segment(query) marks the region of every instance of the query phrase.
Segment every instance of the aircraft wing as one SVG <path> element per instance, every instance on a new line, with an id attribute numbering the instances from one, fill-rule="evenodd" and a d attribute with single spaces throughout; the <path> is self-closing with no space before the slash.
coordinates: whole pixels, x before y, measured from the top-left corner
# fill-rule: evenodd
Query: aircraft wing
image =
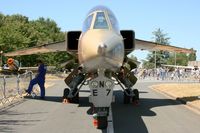
<path id="1" fill-rule="evenodd" d="M 15 56 L 28 55 L 35 54 L 44 53 L 53 52 L 57 52 L 66 51 L 66 45 L 65 41 L 62 41 L 58 42 L 52 43 L 41 45 L 42 46 L 37 46 L 29 48 L 24 49 L 11 52 L 7 53 L 4 53 L 4 56 L 8 56 L 10 57 Z"/>
<path id="2" fill-rule="evenodd" d="M 192 49 L 188 49 L 174 46 L 168 45 L 164 45 L 153 42 L 143 40 L 137 39 L 135 39 L 135 50 L 141 50 L 156 51 L 166 51 L 180 53 L 195 53 L 196 51 Z"/>
<path id="3" fill-rule="evenodd" d="M 11 56 L 16 56 L 27 55 L 36 54 L 52 52 L 57 52 L 66 51 L 67 47 L 66 46 L 66 42 L 65 40 L 63 41 L 52 43 L 42 45 L 29 48 L 24 49 L 11 52 L 5 53 L 4 52 L 4 56 L 13 57 Z M 195 50 L 183 48 L 177 47 L 176 46 L 164 45 L 153 42 L 137 39 L 135 39 L 135 50 L 140 50 L 157 51 L 161 51 L 159 50 L 165 51 L 181 53 L 192 53 L 196 52 Z"/>

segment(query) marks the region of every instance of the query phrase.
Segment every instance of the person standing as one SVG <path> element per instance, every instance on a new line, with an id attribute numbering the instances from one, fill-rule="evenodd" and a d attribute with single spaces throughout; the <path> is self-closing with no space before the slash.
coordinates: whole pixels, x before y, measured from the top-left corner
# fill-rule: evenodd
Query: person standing
<path id="1" fill-rule="evenodd" d="M 40 88 L 41 96 L 40 98 L 43 99 L 45 98 L 45 85 L 44 87 L 45 81 L 45 77 L 47 69 L 43 62 L 40 60 L 38 60 L 38 72 L 35 77 L 35 78 L 31 80 L 28 88 L 26 91 L 28 94 L 31 94 L 33 87 L 35 84 L 38 84 Z"/>

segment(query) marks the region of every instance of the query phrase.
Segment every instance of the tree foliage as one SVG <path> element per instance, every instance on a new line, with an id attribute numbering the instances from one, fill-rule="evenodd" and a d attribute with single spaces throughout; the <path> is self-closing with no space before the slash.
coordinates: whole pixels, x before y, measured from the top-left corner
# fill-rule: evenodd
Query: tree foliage
<path id="1" fill-rule="evenodd" d="M 187 55 L 188 54 L 182 53 L 176 53 L 176 56 L 175 53 L 171 53 L 167 61 L 167 64 L 170 65 L 176 65 L 174 64 L 179 65 L 187 66 L 188 65 L 188 61 L 196 61 L 196 53 L 192 53 Z"/>
<path id="2" fill-rule="evenodd" d="M 146 59 L 148 60 L 143 60 L 143 67 L 146 68 L 154 68 L 156 63 L 156 67 L 160 67 L 162 65 L 160 64 L 165 64 L 167 59 L 169 58 L 169 52 L 163 51 L 156 51 L 151 52 L 148 54 Z M 152 32 L 154 41 L 156 43 L 164 45 L 168 45 L 170 44 L 169 40 L 171 39 L 167 36 L 169 35 L 165 33 L 163 33 L 163 29 L 162 31 L 159 27 L 156 31 Z M 156 57 L 156 62 L 155 59 L 155 55 Z"/>
<path id="3" fill-rule="evenodd" d="M 188 54 L 182 53 L 171 53 L 164 51 L 157 51 L 156 53 L 154 52 L 149 53 L 147 56 L 146 60 L 143 60 L 143 67 L 146 68 L 154 68 L 155 66 L 155 55 L 156 57 L 156 67 L 160 67 L 162 64 L 173 65 L 182 65 L 186 66 L 189 60 L 190 61 L 195 61 L 196 59 L 196 53 L 192 53 L 187 55 Z M 169 45 L 170 44 L 169 40 L 171 39 L 166 35 L 168 34 L 163 33 L 163 29 L 162 31 L 160 28 L 153 32 L 153 36 L 154 42 L 165 45 Z"/>
<path id="4" fill-rule="evenodd" d="M 41 17 L 36 20 L 29 20 L 29 18 L 25 16 L 19 14 L 13 15 L 5 15 L 1 13 L 0 14 L 0 51 L 7 52 L 8 52 L 20 49 L 25 48 L 41 45 L 45 43 L 49 43 L 64 40 L 65 33 L 60 31 L 62 30 L 57 26 L 56 22 L 48 18 L 46 19 L 42 17 Z M 23 66 L 33 66 L 38 58 L 42 59 L 49 65 L 56 65 L 62 62 L 67 60 L 68 56 L 67 56 L 66 52 L 62 52 L 58 53 L 51 53 L 47 54 L 26 56 L 16 57 L 15 58 L 22 62 Z"/>
<path id="5" fill-rule="evenodd" d="M 192 53 L 188 55 L 188 60 L 191 61 L 196 61 L 196 57 L 197 59 L 196 54 L 197 53 Z M 194 50 L 193 47 L 192 50 Z"/>

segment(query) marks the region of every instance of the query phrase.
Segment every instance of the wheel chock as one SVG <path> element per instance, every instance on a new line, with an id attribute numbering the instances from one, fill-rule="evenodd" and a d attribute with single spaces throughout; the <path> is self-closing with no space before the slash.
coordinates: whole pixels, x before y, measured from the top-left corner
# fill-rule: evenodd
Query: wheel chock
<path id="1" fill-rule="evenodd" d="M 62 101 L 63 104 L 67 104 L 71 102 L 67 99 L 63 99 L 63 103 Z"/>

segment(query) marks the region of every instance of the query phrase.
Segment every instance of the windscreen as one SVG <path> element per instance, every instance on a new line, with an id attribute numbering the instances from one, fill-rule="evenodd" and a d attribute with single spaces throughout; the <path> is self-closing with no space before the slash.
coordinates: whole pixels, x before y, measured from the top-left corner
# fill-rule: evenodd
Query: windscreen
<path id="1" fill-rule="evenodd" d="M 117 19 L 116 18 L 112 11 L 108 8 L 104 6 L 99 6 L 95 7 L 88 12 L 87 16 L 88 16 L 84 22 L 83 27 L 83 32 L 85 32 L 91 28 L 92 29 L 110 29 L 112 28 L 114 30 L 119 33 L 120 33 L 120 32 Z M 92 20 L 94 19 L 94 24 L 92 24 Z M 111 25 L 111 28 L 109 28 L 110 27 Z"/>
<path id="2" fill-rule="evenodd" d="M 119 27 L 118 22 L 114 14 L 109 10 L 110 11 L 106 11 L 108 12 L 108 16 L 111 24 L 112 25 L 112 29 L 118 32 L 119 32 Z"/>
<path id="3" fill-rule="evenodd" d="M 97 12 L 94 25 L 94 29 L 108 29 L 109 27 L 108 28 L 108 23 L 105 16 L 104 12 Z"/>
<path id="4" fill-rule="evenodd" d="M 91 23 L 92 23 L 93 15 L 92 13 L 91 15 L 89 15 L 86 19 L 83 24 L 83 28 L 82 32 L 85 32 L 90 29 Z"/>

